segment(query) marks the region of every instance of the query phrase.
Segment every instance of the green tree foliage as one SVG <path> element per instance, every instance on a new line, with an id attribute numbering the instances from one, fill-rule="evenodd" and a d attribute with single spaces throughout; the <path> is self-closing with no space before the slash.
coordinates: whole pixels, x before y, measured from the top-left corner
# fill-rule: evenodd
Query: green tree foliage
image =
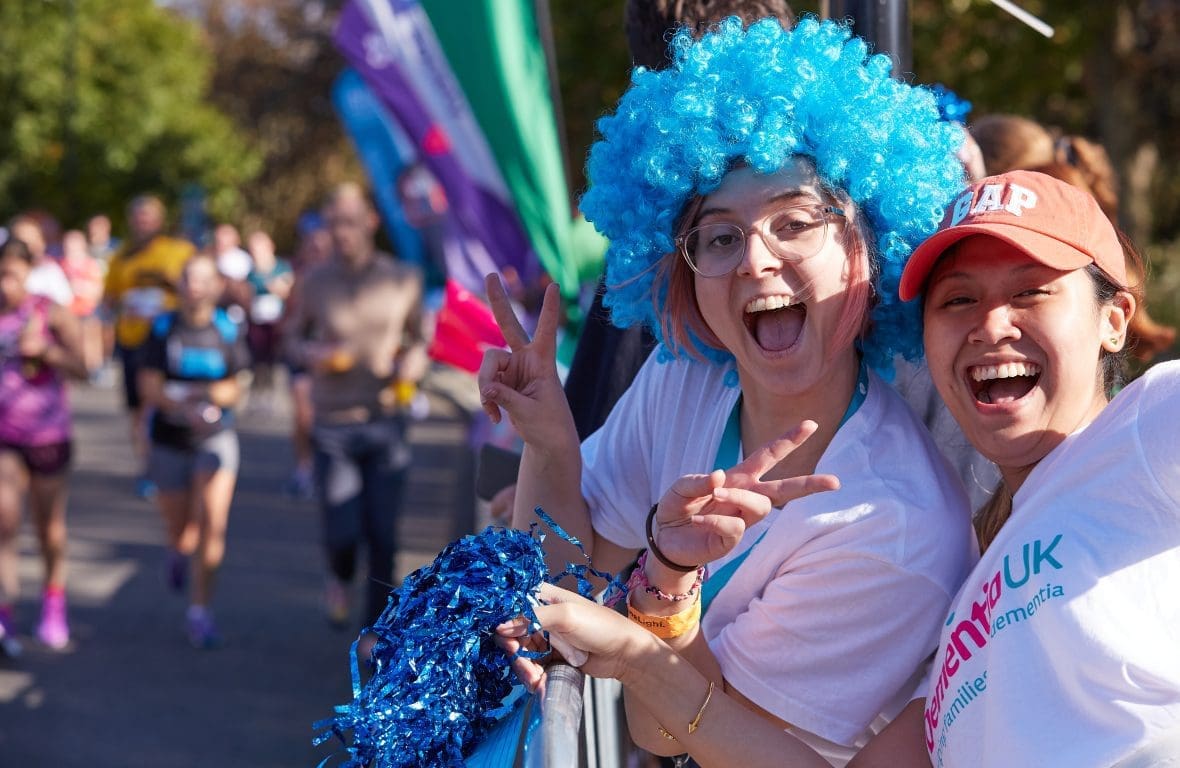
<path id="1" fill-rule="evenodd" d="M 594 122 L 615 104 L 628 83 L 631 62 L 623 29 L 623 2 L 587 2 L 583 0 L 549 0 L 567 144 L 570 157 L 567 165 L 571 187 L 580 192 L 585 183 L 583 173 L 587 153 L 595 135 Z"/>
<path id="2" fill-rule="evenodd" d="M 260 227 L 274 235 L 281 249 L 293 245 L 295 221 L 302 210 L 317 207 L 328 190 L 341 181 L 364 177 L 331 103 L 331 86 L 345 64 L 331 41 L 338 2 L 298 0 L 186 0 L 183 9 L 203 26 L 217 63 L 209 99 L 231 117 L 261 156 L 261 170 L 255 180 L 242 190 L 241 206 L 228 213 L 228 220 L 245 228 Z"/>
<path id="3" fill-rule="evenodd" d="M 213 212 L 233 210 L 238 204 L 240 187 L 256 175 L 260 160 L 230 121 L 205 100 L 213 63 L 197 26 L 148 0 L 20 0 L 0 3 L 0 98 L 5 116 L 0 122 L 0 213 L 36 206 L 51 210 L 70 225 L 97 211 L 114 212 L 136 193 L 152 190 L 172 199 L 185 184 L 198 183 L 206 189 Z"/>

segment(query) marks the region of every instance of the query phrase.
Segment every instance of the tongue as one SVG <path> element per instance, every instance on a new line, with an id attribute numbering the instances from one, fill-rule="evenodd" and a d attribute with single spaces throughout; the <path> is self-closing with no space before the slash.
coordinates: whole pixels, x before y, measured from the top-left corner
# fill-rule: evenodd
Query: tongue
<path id="1" fill-rule="evenodd" d="M 805 312 L 800 308 L 785 308 L 777 310 L 759 312 L 754 317 L 754 334 L 759 346 L 768 351 L 780 351 L 791 347 L 799 338 L 804 324 Z"/>
<path id="2" fill-rule="evenodd" d="M 998 379 L 991 382 L 986 390 L 987 401 L 996 404 L 1013 402 L 1026 395 L 1032 388 L 1036 381 L 1035 377 L 1023 376 L 1018 376 L 1009 378 Z"/>

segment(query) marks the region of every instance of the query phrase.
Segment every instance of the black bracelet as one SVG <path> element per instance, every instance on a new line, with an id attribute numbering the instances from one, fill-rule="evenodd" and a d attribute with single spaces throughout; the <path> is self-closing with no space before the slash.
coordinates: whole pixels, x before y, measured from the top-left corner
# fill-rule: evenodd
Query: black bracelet
<path id="1" fill-rule="evenodd" d="M 658 508 L 658 504 L 654 504 L 651 508 L 646 520 L 646 533 L 649 551 L 654 555 L 659 562 L 668 568 L 681 573 L 688 573 L 696 571 L 702 566 L 699 565 L 685 566 L 675 563 L 668 558 L 661 552 L 656 543 L 653 528 L 653 521 Z"/>

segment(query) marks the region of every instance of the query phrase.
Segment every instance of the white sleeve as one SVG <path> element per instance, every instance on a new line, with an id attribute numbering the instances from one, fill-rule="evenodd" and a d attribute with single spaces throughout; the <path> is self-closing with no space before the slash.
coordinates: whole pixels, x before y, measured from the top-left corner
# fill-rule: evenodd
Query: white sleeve
<path id="1" fill-rule="evenodd" d="M 801 729 L 842 745 L 850 745 L 892 701 L 911 692 L 915 672 L 937 645 L 939 624 L 952 597 L 933 581 L 886 561 L 834 549 L 816 553 L 775 578 L 735 621 L 722 630 L 712 647 L 728 684 L 767 711 Z"/>
<path id="2" fill-rule="evenodd" d="M 895 377 L 892 385 L 929 432 L 939 450 L 955 471 L 967 492 L 972 510 L 978 509 L 991 498 L 1000 479 L 997 467 L 980 454 L 968 440 L 935 388 L 928 368 L 925 363 L 912 363 L 899 356 L 895 358 Z"/>
<path id="3" fill-rule="evenodd" d="M 1162 490 L 1176 505 L 1180 507 L 1180 443 L 1176 426 L 1180 424 L 1180 363 L 1160 364 L 1147 372 L 1143 378 L 1144 389 L 1140 396 L 1140 409 L 1136 419 L 1142 459 Z"/>
<path id="4" fill-rule="evenodd" d="M 69 307 L 73 303 L 74 297 L 74 293 L 66 276 L 63 270 L 57 268 L 54 278 L 52 290 L 53 294 L 51 299 L 61 306 Z"/>
<path id="5" fill-rule="evenodd" d="M 64 271 L 57 263 L 46 260 L 30 271 L 26 284 L 26 288 L 30 293 L 48 298 L 56 304 L 68 307 L 73 303 L 74 295 Z"/>
<path id="6" fill-rule="evenodd" d="M 651 480 L 652 468 L 651 445 L 651 427 L 655 412 L 659 407 L 659 399 L 652 400 L 652 379 L 659 379 L 664 368 L 653 353 L 644 364 L 636 378 L 615 405 L 602 427 L 582 443 L 582 492 L 589 508 L 593 528 L 599 535 L 620 546 L 639 550 L 647 546 L 644 525 L 647 513 L 652 503 Z"/>

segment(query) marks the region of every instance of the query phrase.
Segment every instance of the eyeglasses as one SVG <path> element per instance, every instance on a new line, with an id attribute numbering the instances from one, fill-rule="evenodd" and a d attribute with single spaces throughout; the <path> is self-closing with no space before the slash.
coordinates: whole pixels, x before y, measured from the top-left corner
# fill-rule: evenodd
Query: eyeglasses
<path id="1" fill-rule="evenodd" d="M 721 277 L 733 271 L 745 256 L 748 237 L 756 231 L 770 251 L 781 260 L 796 263 L 815 255 L 822 249 L 827 239 L 831 217 L 847 217 L 841 208 L 816 204 L 783 208 L 773 212 L 749 230 L 727 222 L 710 223 L 695 227 L 676 240 L 681 253 L 693 271 L 704 277 Z"/>

